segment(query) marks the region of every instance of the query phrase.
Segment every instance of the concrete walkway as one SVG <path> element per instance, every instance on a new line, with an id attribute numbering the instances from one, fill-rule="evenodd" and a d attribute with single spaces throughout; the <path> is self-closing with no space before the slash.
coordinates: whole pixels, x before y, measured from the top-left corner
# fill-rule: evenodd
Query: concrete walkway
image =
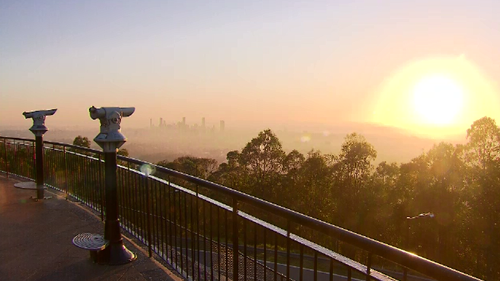
<path id="1" fill-rule="evenodd" d="M 147 252 L 138 246 L 130 239 L 124 237 L 124 242 L 127 248 L 138 255 L 138 259 L 134 262 L 118 266 L 110 266 L 95 264 L 90 259 L 88 251 L 78 248 L 72 244 L 73 237 L 80 233 L 90 232 L 103 234 L 104 225 L 93 212 L 77 203 L 65 200 L 65 195 L 47 188 L 44 195 L 53 197 L 52 199 L 35 202 L 29 198 L 36 195 L 36 190 L 25 190 L 13 187 L 21 180 L 13 178 L 6 178 L 4 174 L 0 174 L 0 280 L 137 280 L 183 280 L 177 273 L 163 266 L 156 260 L 147 256 Z"/>

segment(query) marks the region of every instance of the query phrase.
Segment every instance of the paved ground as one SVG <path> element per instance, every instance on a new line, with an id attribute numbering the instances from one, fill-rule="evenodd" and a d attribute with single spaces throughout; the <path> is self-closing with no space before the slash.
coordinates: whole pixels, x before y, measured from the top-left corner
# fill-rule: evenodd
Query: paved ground
<path id="1" fill-rule="evenodd" d="M 149 258 L 145 251 L 128 238 L 124 239 L 126 247 L 138 255 L 138 259 L 134 262 L 118 266 L 110 266 L 95 264 L 90 260 L 88 251 L 75 247 L 72 243 L 72 238 L 79 233 L 91 232 L 103 234 L 104 225 L 94 213 L 76 203 L 65 200 L 65 196 L 49 189 L 45 191 L 46 196 L 51 195 L 53 199 L 36 202 L 29 198 L 36 195 L 36 191 L 19 189 L 14 186 L 19 180 L 0 175 L 0 280 L 138 280 L 182 280 L 177 273 L 166 268 L 153 258 Z"/>

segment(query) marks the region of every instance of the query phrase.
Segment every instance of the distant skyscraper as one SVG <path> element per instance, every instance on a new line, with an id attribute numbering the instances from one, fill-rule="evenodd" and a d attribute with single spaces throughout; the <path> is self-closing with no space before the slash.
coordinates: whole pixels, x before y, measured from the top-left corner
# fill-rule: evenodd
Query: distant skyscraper
<path id="1" fill-rule="evenodd" d="M 154 127 L 153 126 L 153 121 L 151 117 L 150 119 L 150 128 Z"/>
<path id="2" fill-rule="evenodd" d="M 203 117 L 202 120 L 202 127 L 205 128 L 205 117 Z"/>
<path id="3" fill-rule="evenodd" d="M 220 131 L 223 132 L 224 132 L 225 128 L 225 122 L 226 121 L 222 120 L 220 122 Z"/>
<path id="4" fill-rule="evenodd" d="M 186 125 L 186 117 L 183 117 L 183 122 L 182 120 L 183 125 Z"/>
<path id="5" fill-rule="evenodd" d="M 163 125 L 163 120 L 160 116 L 159 127 L 162 127 Z"/>

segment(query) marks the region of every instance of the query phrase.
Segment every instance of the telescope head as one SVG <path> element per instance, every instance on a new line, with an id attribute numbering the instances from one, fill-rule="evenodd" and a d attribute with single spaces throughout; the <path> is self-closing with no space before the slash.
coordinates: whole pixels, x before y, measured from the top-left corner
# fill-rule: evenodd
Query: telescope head
<path id="1" fill-rule="evenodd" d="M 120 131 L 121 127 L 120 126 L 122 117 L 126 117 L 130 116 L 134 113 L 135 109 L 134 107 L 105 107 L 97 108 L 93 106 L 89 109 L 90 116 L 93 120 L 98 119 L 100 120 L 100 133 L 93 139 L 97 144 L 103 148 L 104 152 L 114 152 L 126 142 L 126 138 Z"/>
<path id="2" fill-rule="evenodd" d="M 27 112 L 23 112 L 23 116 L 24 115 L 26 119 L 31 118 L 33 119 L 33 125 L 29 130 L 36 136 L 43 136 L 44 133 L 48 131 L 48 129 L 45 125 L 45 120 L 46 116 L 54 115 L 57 110 L 58 109 L 51 109 L 49 110 L 42 110 Z"/>

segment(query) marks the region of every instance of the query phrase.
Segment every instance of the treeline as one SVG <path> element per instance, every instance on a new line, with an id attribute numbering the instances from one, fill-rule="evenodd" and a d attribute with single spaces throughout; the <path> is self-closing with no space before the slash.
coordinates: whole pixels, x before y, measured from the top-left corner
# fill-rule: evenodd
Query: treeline
<path id="1" fill-rule="evenodd" d="M 500 280 L 500 129 L 492 118 L 484 117 L 474 122 L 467 132 L 467 143 L 456 145 L 442 142 L 406 163 L 392 163 L 382 162 L 375 166 L 377 151 L 363 136 L 353 133 L 346 136 L 339 154 L 323 154 L 315 149 L 305 155 L 295 150 L 286 153 L 276 135 L 269 129 L 261 132 L 241 150 L 227 153 L 227 163 L 218 164 L 214 159 L 200 158 L 187 156 L 178 158 L 171 162 L 161 160 L 158 164 L 221 184 L 334 224 L 378 240 L 416 253 L 420 255 L 481 278 Z M 432 213 L 435 217 L 427 216 L 412 220 L 406 219 L 423 213 Z"/>

